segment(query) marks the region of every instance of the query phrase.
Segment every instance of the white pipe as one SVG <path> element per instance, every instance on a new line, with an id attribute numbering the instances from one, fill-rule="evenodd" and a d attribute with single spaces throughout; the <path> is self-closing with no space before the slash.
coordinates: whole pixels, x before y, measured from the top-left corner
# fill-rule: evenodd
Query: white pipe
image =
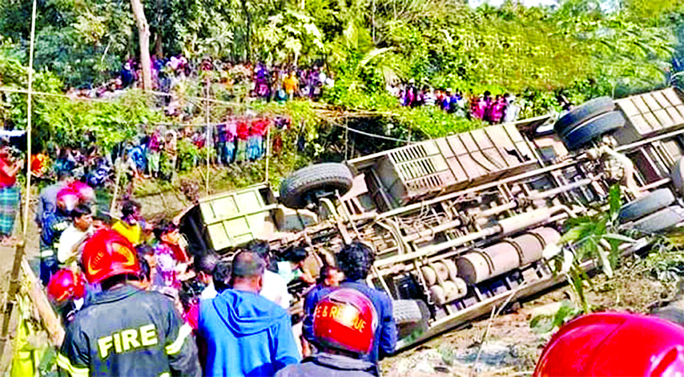
<path id="1" fill-rule="evenodd" d="M 576 215 L 567 207 L 561 205 L 550 208 L 543 208 L 501 220 L 495 225 L 440 244 L 430 245 L 419 249 L 414 252 L 384 259 L 377 261 L 375 265 L 379 267 L 385 266 L 435 254 L 441 251 L 460 246 L 469 242 L 499 234 L 504 235 L 517 232 L 532 226 L 548 222 L 552 215 L 558 212 L 564 212 L 573 217 Z"/>

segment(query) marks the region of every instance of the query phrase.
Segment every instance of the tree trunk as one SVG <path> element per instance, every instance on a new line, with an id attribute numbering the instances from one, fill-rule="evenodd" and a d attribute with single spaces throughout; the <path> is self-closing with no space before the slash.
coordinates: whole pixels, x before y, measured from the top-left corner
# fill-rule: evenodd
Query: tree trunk
<path id="1" fill-rule="evenodd" d="M 251 26 L 251 14 L 248 9 L 247 4 L 247 0 L 241 0 L 242 9 L 246 19 L 247 32 L 246 35 L 246 43 L 247 47 L 246 54 L 247 62 L 251 62 L 251 31 L 252 33 Z"/>
<path id="2" fill-rule="evenodd" d="M 142 72 L 142 76 L 143 90 L 152 90 L 152 80 L 151 63 L 149 47 L 149 43 L 150 33 L 149 26 L 144 13 L 144 8 L 141 0 L 131 0 L 131 4 L 133 12 L 137 25 L 139 33 L 140 55 L 140 61 Z"/>
<path id="3" fill-rule="evenodd" d="M 155 54 L 158 59 L 162 59 L 163 57 L 163 44 L 161 32 L 157 32 L 155 36 Z"/>
<path id="4" fill-rule="evenodd" d="M 156 20 L 157 29 L 155 35 L 155 54 L 158 60 L 163 58 L 163 50 L 162 29 L 163 29 L 162 25 L 164 17 L 164 4 L 163 0 L 156 0 L 156 11 L 157 15 Z"/>

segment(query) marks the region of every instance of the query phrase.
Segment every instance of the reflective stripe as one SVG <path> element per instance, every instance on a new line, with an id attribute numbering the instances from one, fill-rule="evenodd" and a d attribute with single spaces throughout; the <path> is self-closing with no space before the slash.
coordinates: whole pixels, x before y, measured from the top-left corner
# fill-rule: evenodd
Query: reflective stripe
<path id="1" fill-rule="evenodd" d="M 166 346 L 165 349 L 167 355 L 173 355 L 179 353 L 181 350 L 185 340 L 192 332 L 192 328 L 187 324 L 183 324 L 179 330 L 178 336 L 174 342 Z"/>
<path id="2" fill-rule="evenodd" d="M 75 377 L 89 377 L 89 369 L 87 368 L 76 367 L 72 365 L 70 361 L 67 357 L 60 353 L 58 353 L 56 358 L 56 362 L 58 367 L 68 372 L 70 376 Z"/>
<path id="3" fill-rule="evenodd" d="M 169 372 L 165 372 L 161 374 L 157 377 L 170 377 L 170 373 Z"/>
<path id="4" fill-rule="evenodd" d="M 40 257 L 43 258 L 49 257 L 54 255 L 54 251 L 51 249 L 47 249 L 40 252 Z"/>

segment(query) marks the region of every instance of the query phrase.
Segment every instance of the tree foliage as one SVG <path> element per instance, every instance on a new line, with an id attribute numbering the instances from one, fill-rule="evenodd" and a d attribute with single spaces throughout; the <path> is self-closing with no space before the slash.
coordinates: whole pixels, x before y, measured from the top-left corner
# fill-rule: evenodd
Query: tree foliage
<path id="1" fill-rule="evenodd" d="M 461 0 L 147 0 L 143 1 L 151 32 L 151 52 L 167 56 L 181 53 L 196 63 L 207 55 L 236 63 L 248 61 L 276 64 L 322 64 L 335 78 L 335 88 L 325 92 L 325 100 L 342 109 L 376 110 L 389 116 L 380 122 L 393 136 L 436 137 L 481 125 L 427 109 L 410 110 L 398 108 L 397 101 L 386 93 L 386 86 L 413 79 L 418 84 L 470 92 L 517 93 L 522 108 L 521 116 L 528 117 L 559 110 L 557 97 L 563 96 L 576 104 L 600 95 L 621 96 L 666 85 L 684 68 L 684 3 L 677 0 L 560 0 L 556 7 L 525 7 L 511 0 L 496 8 L 486 5 L 474 9 Z M 39 0 L 35 68 L 58 91 L 66 87 L 96 84 L 108 80 L 125 59 L 137 55 L 138 41 L 129 1 L 116 0 Z M 0 75 L 4 83 L 23 87 L 22 66 L 26 66 L 31 1 L 7 0 L 0 3 Z M 23 109 L 18 103 L 2 115 L 20 125 L 25 121 L 14 115 Z M 69 124 L 69 120 L 52 118 L 45 125 L 49 134 L 55 124 Z M 82 104 L 59 114 L 90 110 Z"/>
<path id="2" fill-rule="evenodd" d="M 473 10 L 461 0 L 436 1 L 432 0 L 148 0 L 145 4 L 155 51 L 166 55 L 183 53 L 192 59 L 210 55 L 235 61 L 255 60 L 273 63 L 324 61 L 335 71 L 360 79 L 365 85 L 349 82 L 353 90 L 378 91 L 387 83 L 410 78 L 428 84 L 474 91 L 575 90 L 581 92 L 587 79 L 603 93 L 617 91 L 621 93 L 661 84 L 670 64 L 684 7 L 678 0 L 623 0 L 619 2 L 594 0 L 562 0 L 556 8 L 526 7 L 509 0 L 497 9 L 486 5 Z M 36 63 L 57 73 L 67 84 L 97 81 L 135 51 L 136 38 L 129 3 L 112 0 L 45 0 L 40 2 L 39 13 Z M 6 0 L 0 6 L 0 34 L 14 42 L 18 50 L 25 51 L 29 30 L 30 1 Z M 370 53 L 378 55 L 369 61 L 362 59 Z"/>

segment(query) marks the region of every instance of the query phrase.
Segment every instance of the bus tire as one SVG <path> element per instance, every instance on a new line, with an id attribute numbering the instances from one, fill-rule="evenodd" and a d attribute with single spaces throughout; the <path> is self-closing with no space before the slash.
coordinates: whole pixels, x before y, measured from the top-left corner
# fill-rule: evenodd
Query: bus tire
<path id="1" fill-rule="evenodd" d="M 607 133 L 623 127 L 626 121 L 621 112 L 614 111 L 599 116 L 575 128 L 565 135 L 562 139 L 568 150 L 572 151 L 576 151 L 585 145 Z"/>
<path id="2" fill-rule="evenodd" d="M 614 110 L 615 106 L 612 98 L 608 97 L 600 97 L 591 100 L 569 111 L 569 112 L 558 119 L 554 125 L 554 129 L 559 136 L 563 137 L 573 129 L 583 123 L 597 116 Z"/>
<path id="3" fill-rule="evenodd" d="M 643 233 L 651 234 L 665 231 L 675 226 L 684 220 L 684 209 L 680 206 L 671 206 L 640 219 L 632 223 L 630 227 Z"/>
<path id="4" fill-rule="evenodd" d="M 346 165 L 339 163 L 324 163 L 308 166 L 293 173 L 282 181 L 280 188 L 280 201 L 286 206 L 293 209 L 301 209 L 306 208 L 309 203 L 313 193 L 318 192 L 331 192 L 338 191 L 340 196 L 344 195 L 351 189 L 353 182 L 353 175 Z"/>
<path id="5" fill-rule="evenodd" d="M 675 198 L 671 190 L 667 188 L 656 190 L 625 205 L 619 210 L 618 218 L 621 223 L 624 223 L 635 220 L 650 214 L 667 207 L 675 201 Z"/>
<path id="6" fill-rule="evenodd" d="M 421 320 L 429 318 L 429 311 L 426 304 L 420 300 L 393 300 L 393 315 L 397 325 L 403 324 L 420 322 Z"/>

